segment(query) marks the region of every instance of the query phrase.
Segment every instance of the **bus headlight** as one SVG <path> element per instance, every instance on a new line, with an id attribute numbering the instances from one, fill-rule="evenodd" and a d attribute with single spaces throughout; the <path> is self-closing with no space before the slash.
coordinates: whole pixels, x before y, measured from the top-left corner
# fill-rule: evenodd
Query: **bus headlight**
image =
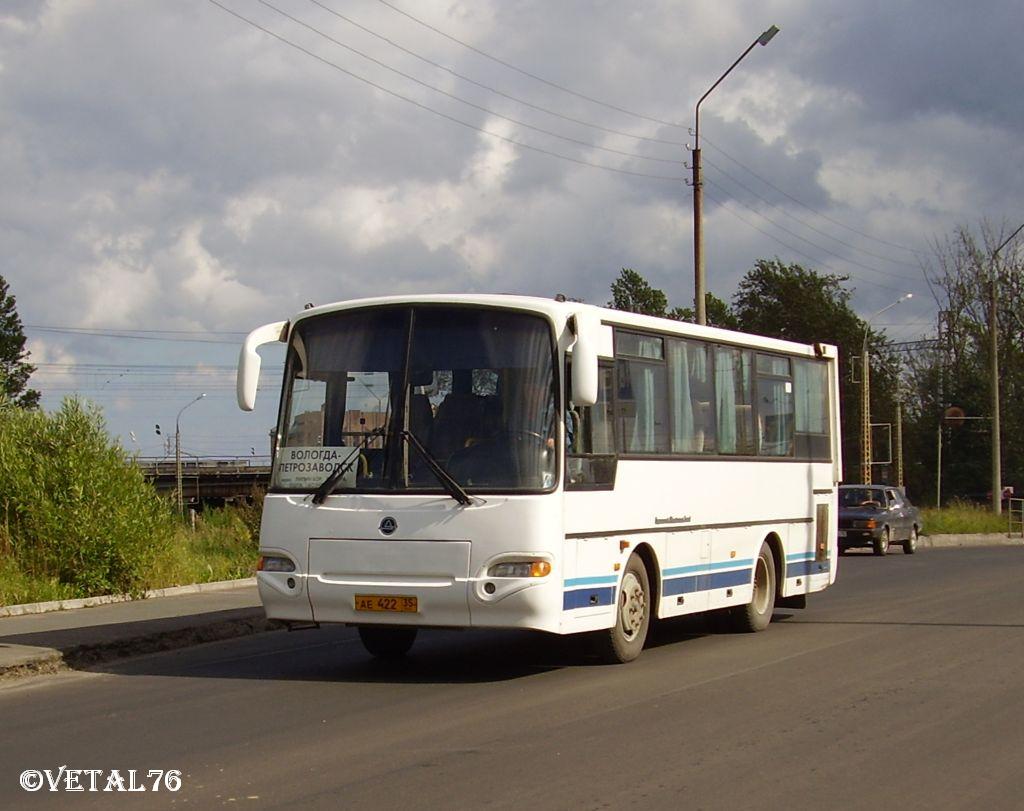
<path id="1" fill-rule="evenodd" d="M 258 562 L 257 571 L 272 572 L 294 572 L 296 569 L 295 563 L 289 558 L 281 556 L 268 556 L 261 556 Z"/>
<path id="2" fill-rule="evenodd" d="M 546 577 L 551 571 L 551 563 L 546 560 L 536 560 L 532 561 L 507 561 L 494 564 L 488 568 L 487 573 L 488 577 L 503 578 L 537 578 Z"/>

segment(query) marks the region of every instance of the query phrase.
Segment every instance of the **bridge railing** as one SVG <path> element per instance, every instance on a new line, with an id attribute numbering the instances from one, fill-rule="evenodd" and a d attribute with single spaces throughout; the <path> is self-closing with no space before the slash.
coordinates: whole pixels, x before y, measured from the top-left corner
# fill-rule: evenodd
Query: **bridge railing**
<path id="1" fill-rule="evenodd" d="M 188 471 L 189 475 L 226 475 L 246 473 L 261 473 L 269 470 L 271 462 L 270 456 L 206 457 L 198 457 L 190 455 L 181 457 L 182 472 Z M 154 476 L 176 474 L 176 460 L 172 457 L 136 457 L 136 462 L 144 475 Z"/>

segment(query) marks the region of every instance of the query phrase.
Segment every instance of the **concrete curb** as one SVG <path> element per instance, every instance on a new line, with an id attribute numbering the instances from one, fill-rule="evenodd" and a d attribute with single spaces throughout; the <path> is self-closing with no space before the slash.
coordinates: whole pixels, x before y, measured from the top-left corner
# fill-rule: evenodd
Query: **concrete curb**
<path id="1" fill-rule="evenodd" d="M 104 595 L 93 597 L 6 606 L 0 606 L 0 618 L 78 609 L 129 601 L 134 599 L 127 595 Z M 217 581 L 151 590 L 144 593 L 141 599 L 220 591 L 247 587 L 256 585 L 256 577 L 237 580 Z"/>
<path id="2" fill-rule="evenodd" d="M 919 537 L 919 546 L 938 548 L 976 546 L 1024 546 L 1024 538 L 1009 535 L 1005 533 L 993 533 L 991 534 L 953 534 L 923 535 Z"/>

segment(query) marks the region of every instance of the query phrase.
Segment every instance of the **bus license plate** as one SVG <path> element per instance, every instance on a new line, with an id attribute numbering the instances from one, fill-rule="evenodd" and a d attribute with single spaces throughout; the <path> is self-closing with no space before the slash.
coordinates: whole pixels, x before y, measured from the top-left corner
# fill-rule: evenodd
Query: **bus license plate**
<path id="1" fill-rule="evenodd" d="M 354 606 L 356 611 L 416 613 L 418 609 L 418 600 L 416 596 L 400 595 L 355 595 Z"/>

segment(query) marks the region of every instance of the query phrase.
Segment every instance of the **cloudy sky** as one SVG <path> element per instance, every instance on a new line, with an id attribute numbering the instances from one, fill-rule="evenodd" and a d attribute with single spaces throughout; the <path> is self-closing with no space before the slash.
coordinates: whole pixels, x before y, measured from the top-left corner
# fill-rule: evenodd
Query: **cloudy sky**
<path id="1" fill-rule="evenodd" d="M 1024 104 L 1022 100 L 1024 6 L 1009 0 L 859 0 L 634 0 L 630 3 L 572 0 L 6 0 L 0 6 L 0 269 L 16 297 L 47 408 L 76 390 L 102 406 L 111 432 L 143 455 L 159 455 L 181 409 L 206 392 L 181 418 L 184 448 L 197 455 L 266 453 L 283 353 L 271 349 L 258 412 L 244 415 L 235 408 L 232 370 L 243 333 L 314 303 L 396 292 L 507 292 L 549 296 L 561 292 L 603 305 L 621 267 L 633 267 L 678 305 L 693 304 L 692 191 L 686 184 L 695 102 L 761 32 L 775 24 L 782 30 L 767 47 L 757 46 L 701 107 L 708 289 L 727 301 L 756 258 L 775 258 L 849 276 L 855 309 L 865 318 L 909 290 L 915 297 L 877 319 L 893 340 L 913 340 L 931 333 L 936 309 L 922 272 L 935 244 L 961 225 L 1017 226 L 1024 216 Z"/>

